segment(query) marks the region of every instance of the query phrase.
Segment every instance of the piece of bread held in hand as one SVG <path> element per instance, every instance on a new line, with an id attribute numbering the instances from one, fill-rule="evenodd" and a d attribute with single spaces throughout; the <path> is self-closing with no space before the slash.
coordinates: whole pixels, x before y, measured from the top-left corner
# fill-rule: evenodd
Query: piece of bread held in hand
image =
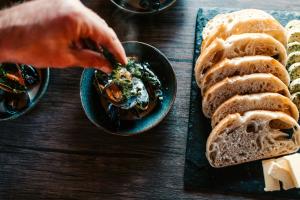
<path id="1" fill-rule="evenodd" d="M 288 86 L 290 81 L 289 75 L 285 67 L 279 62 L 271 57 L 267 56 L 248 56 L 244 57 L 239 57 L 231 59 L 226 58 L 220 62 L 213 66 L 207 72 L 204 76 L 201 85 L 201 89 L 203 96 L 207 90 L 216 83 L 221 81 L 227 77 L 239 76 L 256 73 L 270 73 L 279 78 L 282 82 Z"/>
<path id="2" fill-rule="evenodd" d="M 212 166 L 217 168 L 239 164 L 256 160 L 265 159 L 279 156 L 296 152 L 299 150 L 300 136 L 300 128 L 296 120 L 283 112 L 262 111 L 256 110 L 258 111 L 251 111 L 247 112 L 243 115 L 237 114 L 239 113 L 229 115 L 224 119 L 213 129 L 208 138 L 206 148 L 206 155 L 209 162 Z"/>
<path id="3" fill-rule="evenodd" d="M 284 65 L 285 65 L 287 57 L 285 48 L 282 44 L 272 37 L 266 34 L 256 33 L 244 33 L 246 34 L 234 35 L 224 40 L 218 38 L 206 49 L 202 52 L 198 59 L 196 63 L 195 70 L 195 75 L 198 86 L 201 87 L 201 83 L 206 72 L 213 66 L 225 58 L 231 59 L 237 57 L 250 56 L 259 55 L 270 56 L 274 58 Z"/>
<path id="4" fill-rule="evenodd" d="M 267 74 L 254 74 L 242 76 L 238 76 L 227 78 L 220 82 L 214 85 L 207 91 L 203 97 L 202 106 L 203 113 L 206 117 L 210 118 L 219 106 L 227 100 L 232 97 L 236 95 L 242 95 L 268 92 L 277 93 L 281 94 L 287 97 L 291 97 L 287 86 L 279 79 L 271 74 Z"/>
<path id="5" fill-rule="evenodd" d="M 280 94 L 274 93 L 259 93 L 261 94 L 241 95 L 237 95 L 229 99 L 220 105 L 214 113 L 212 117 L 211 124 L 213 128 L 222 120 L 231 114 L 237 113 L 242 114 L 246 112 L 256 110 L 279 111 L 287 114 L 292 117 L 298 122 L 299 117 L 299 113 L 297 108 L 295 104 L 291 100 L 291 99 L 284 96 Z"/>
<path id="6" fill-rule="evenodd" d="M 220 38 L 225 39 L 232 35 L 236 35 L 244 33 L 264 33 L 269 35 L 273 37 L 280 42 L 285 46 L 287 42 L 287 34 L 285 28 L 275 19 L 269 14 L 261 10 L 251 9 L 242 10 L 230 13 L 218 15 L 214 18 L 208 22 L 202 33 L 203 37 L 203 41 L 202 43 L 201 50 L 203 50 L 209 46 L 216 38 Z"/>

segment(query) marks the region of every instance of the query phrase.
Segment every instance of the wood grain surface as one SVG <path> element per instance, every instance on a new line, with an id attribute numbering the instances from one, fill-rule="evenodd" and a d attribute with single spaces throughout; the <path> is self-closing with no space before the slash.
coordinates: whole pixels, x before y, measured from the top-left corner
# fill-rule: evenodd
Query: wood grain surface
<path id="1" fill-rule="evenodd" d="M 219 7 L 254 8 L 278 10 L 300 10 L 300 0 L 275 0 L 271 1 L 253 0 L 230 0 L 226 1 L 210 0 L 179 0 L 173 8 L 164 14 L 147 17 L 130 16 L 119 11 L 107 0 L 84 0 L 85 4 L 104 18 L 115 30 L 122 41 L 131 40 L 137 40 L 154 45 L 166 54 L 175 68 L 178 81 L 178 93 L 176 102 L 172 110 L 165 120 L 157 127 L 147 133 L 134 137 L 121 137 L 105 134 L 94 127 L 86 117 L 81 106 L 79 95 L 79 83 L 82 70 L 78 68 L 62 70 L 52 70 L 50 83 L 48 91 L 36 108 L 26 115 L 14 121 L 0 123 L 0 199 L 165 199 L 249 199 L 245 197 L 216 194 L 192 193 L 183 190 L 183 176 L 189 105 L 189 100 L 194 38 L 194 29 L 196 14 L 199 7 Z M 4 7 L 13 4 L 7 0 L 1 0 L 0 6 Z"/>

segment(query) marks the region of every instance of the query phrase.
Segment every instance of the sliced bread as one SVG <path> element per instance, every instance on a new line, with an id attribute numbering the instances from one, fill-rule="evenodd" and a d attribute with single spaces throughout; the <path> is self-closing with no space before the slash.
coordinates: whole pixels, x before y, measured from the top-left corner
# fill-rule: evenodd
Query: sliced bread
<path id="1" fill-rule="evenodd" d="M 287 35 L 284 27 L 276 20 L 269 14 L 261 10 L 251 9 L 247 9 L 234 12 L 216 16 L 216 19 L 212 19 L 204 29 L 203 34 L 203 40 L 201 49 L 203 50 L 209 46 L 216 38 L 220 38 L 225 39 L 232 35 L 236 35 L 244 33 L 265 33 L 275 38 L 284 45 L 286 45 L 287 39 Z"/>
<path id="2" fill-rule="evenodd" d="M 297 122 L 299 118 L 299 113 L 297 108 L 293 102 L 288 98 L 282 95 L 275 93 L 259 93 L 261 94 L 241 95 L 243 96 L 237 95 L 226 101 L 218 107 L 218 108 L 213 114 L 211 123 L 213 128 L 223 119 L 230 114 L 238 113 L 242 114 L 248 111 L 257 110 L 279 111 L 287 114 L 294 118 Z"/>
<path id="3" fill-rule="evenodd" d="M 217 39 L 206 49 L 202 52 L 198 59 L 196 63 L 195 70 L 195 74 L 198 86 L 201 87 L 201 83 L 204 75 L 211 67 L 225 58 L 231 58 L 247 56 L 260 55 L 270 56 L 274 58 L 280 62 L 285 65 L 287 57 L 285 47 L 279 42 L 272 37 L 266 34 L 258 33 L 244 33 L 246 34 L 234 35 L 226 39 L 226 41 L 221 39 Z"/>
<path id="4" fill-rule="evenodd" d="M 221 81 L 226 78 L 239 75 L 239 76 L 256 73 L 270 73 L 279 78 L 284 84 L 289 85 L 290 79 L 286 69 L 281 63 L 274 59 L 268 56 L 247 56 L 245 57 L 241 57 L 230 59 L 225 58 L 225 59 L 215 65 L 204 75 L 203 80 L 201 84 L 201 90 L 203 94 L 213 85 Z"/>
<path id="5" fill-rule="evenodd" d="M 293 93 L 291 94 L 298 92 L 300 92 L 300 78 L 293 80 L 289 86 L 290 93 Z"/>
<path id="6" fill-rule="evenodd" d="M 292 32 L 296 29 L 299 29 L 300 25 L 300 20 L 293 20 L 289 21 L 287 25 L 285 27 L 288 32 Z"/>
<path id="7" fill-rule="evenodd" d="M 292 81 L 296 79 L 300 78 L 300 62 L 298 62 L 293 64 L 288 68 L 288 72 L 290 76 L 290 80 Z"/>
<path id="8" fill-rule="evenodd" d="M 241 95 L 259 93 L 269 92 L 278 93 L 290 98 L 290 94 L 287 86 L 278 78 L 271 74 L 252 74 L 250 75 L 238 76 L 227 78 L 220 82 L 214 85 L 209 89 L 207 91 L 203 97 L 202 106 L 203 113 L 207 117 L 211 117 L 217 108 L 224 102 L 230 98 L 236 95 Z"/>
<path id="9" fill-rule="evenodd" d="M 298 52 L 293 52 L 288 55 L 286 67 L 288 68 L 293 64 L 297 62 L 300 62 L 300 51 L 296 51 Z"/>
<path id="10" fill-rule="evenodd" d="M 287 50 L 288 54 L 289 54 L 293 52 L 300 51 L 300 42 L 292 42 L 287 45 Z"/>
<path id="11" fill-rule="evenodd" d="M 288 32 L 288 43 L 296 42 L 300 42 L 300 27 L 293 29 L 292 30 Z"/>
<path id="12" fill-rule="evenodd" d="M 291 99 L 296 106 L 297 106 L 298 110 L 300 110 L 300 92 L 294 92 L 296 93 L 292 94 Z"/>
<path id="13" fill-rule="evenodd" d="M 268 111 L 250 111 L 241 116 L 239 113 L 229 115 L 225 118 L 213 129 L 208 138 L 206 148 L 206 155 L 209 162 L 212 166 L 217 168 L 239 164 L 256 160 L 265 159 L 296 152 L 299 150 L 300 138 L 300 128 L 296 120 L 284 113 Z M 291 128 L 292 133 L 288 132 Z"/>

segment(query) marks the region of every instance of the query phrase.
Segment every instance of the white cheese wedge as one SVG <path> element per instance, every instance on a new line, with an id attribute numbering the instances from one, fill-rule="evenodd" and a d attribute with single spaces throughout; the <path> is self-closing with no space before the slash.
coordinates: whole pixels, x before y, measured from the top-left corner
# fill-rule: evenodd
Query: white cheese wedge
<path id="1" fill-rule="evenodd" d="M 295 187 L 300 188 L 300 154 L 298 153 L 290 155 L 282 157 L 287 160 L 290 168 L 292 178 L 295 185 Z"/>
<path id="2" fill-rule="evenodd" d="M 263 160 L 262 162 L 264 177 L 265 182 L 265 186 L 264 191 L 276 191 L 280 190 L 280 185 L 279 181 L 275 179 L 267 173 L 272 165 L 273 162 L 274 164 L 275 159 L 271 159 L 269 160 Z"/>
<path id="3" fill-rule="evenodd" d="M 283 189 L 286 190 L 293 188 L 295 188 L 295 186 L 293 180 L 291 176 L 289 167 L 288 162 L 285 161 L 287 160 L 282 159 L 281 164 L 278 163 L 276 159 L 276 162 L 272 161 L 271 165 L 269 169 L 268 174 L 275 179 L 276 179 L 282 182 Z"/>

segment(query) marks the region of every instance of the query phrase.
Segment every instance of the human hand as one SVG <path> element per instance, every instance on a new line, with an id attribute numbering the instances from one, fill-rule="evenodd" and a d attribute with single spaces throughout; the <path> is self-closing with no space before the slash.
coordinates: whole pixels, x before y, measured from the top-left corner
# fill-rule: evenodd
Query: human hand
<path id="1" fill-rule="evenodd" d="M 91 67 L 95 67 L 107 73 L 111 71 L 111 67 L 109 61 L 100 53 L 83 47 L 81 43 L 82 39 L 88 39 L 105 48 L 114 55 L 117 61 L 123 64 L 127 63 L 126 55 L 124 50 L 114 31 L 95 13 L 86 7 L 78 0 L 35 0 L 4 10 L 0 12 L 0 62 L 14 62 L 28 64 L 38 67 L 52 67 L 61 68 L 73 66 Z"/>

